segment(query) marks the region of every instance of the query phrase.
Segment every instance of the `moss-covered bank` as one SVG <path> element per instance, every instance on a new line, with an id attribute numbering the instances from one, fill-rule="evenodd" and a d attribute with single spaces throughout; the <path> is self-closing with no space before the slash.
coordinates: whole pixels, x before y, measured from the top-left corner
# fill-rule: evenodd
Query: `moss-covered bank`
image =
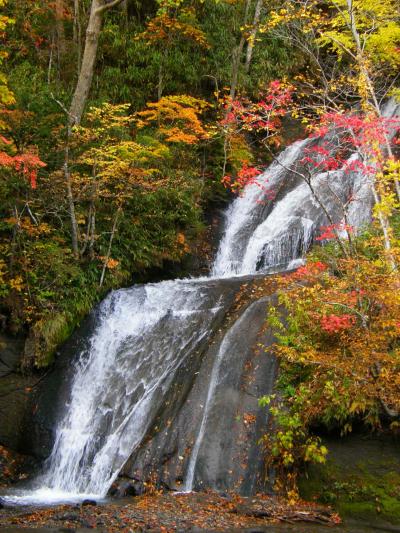
<path id="1" fill-rule="evenodd" d="M 387 522 L 391 524 L 400 524 L 400 449 L 398 441 L 389 436 L 351 435 L 344 438 L 323 438 L 329 451 L 326 465 L 312 465 L 302 475 L 299 482 L 300 493 L 305 499 L 314 500 L 332 505 L 340 514 L 343 518 L 361 520 L 371 523 Z"/>

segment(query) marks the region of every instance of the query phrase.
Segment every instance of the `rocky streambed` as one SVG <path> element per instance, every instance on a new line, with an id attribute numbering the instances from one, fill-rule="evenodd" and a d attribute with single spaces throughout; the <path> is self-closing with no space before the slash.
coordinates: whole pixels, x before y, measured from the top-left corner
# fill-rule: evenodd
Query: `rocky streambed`
<path id="1" fill-rule="evenodd" d="M 86 531 L 107 532 L 194 532 L 200 532 L 295 533 L 369 533 L 373 531 L 400 531 L 400 527 L 385 523 L 341 522 L 337 514 L 328 507 L 303 502 L 289 503 L 285 500 L 263 496 L 247 498 L 227 494 L 221 495 L 210 492 L 184 494 L 168 493 L 162 494 L 158 493 L 136 497 L 131 497 L 97 504 L 75 505 L 65 505 L 41 508 L 18 507 L 1 509 L 0 526 L 2 533 L 21 531 L 66 532 L 82 532 Z"/>
<path id="2" fill-rule="evenodd" d="M 64 505 L 44 508 L 16 507 L 1 509 L 0 527 L 3 532 L 5 528 L 52 528 L 56 531 L 73 531 L 85 529 L 112 532 L 121 531 L 125 532 L 160 531 L 262 531 L 272 525 L 282 524 L 315 525 L 333 526 L 341 520 L 330 508 L 306 503 L 290 504 L 283 500 L 265 496 L 246 498 L 236 495 L 209 493 L 170 493 L 158 493 L 126 498 L 97 504 L 89 501 L 79 505 Z"/>

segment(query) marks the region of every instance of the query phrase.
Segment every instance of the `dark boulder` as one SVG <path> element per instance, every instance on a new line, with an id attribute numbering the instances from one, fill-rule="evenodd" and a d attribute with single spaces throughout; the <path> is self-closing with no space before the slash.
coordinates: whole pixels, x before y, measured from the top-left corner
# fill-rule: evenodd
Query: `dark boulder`
<path id="1" fill-rule="evenodd" d="M 81 505 L 84 506 L 96 506 L 97 504 L 98 503 L 94 500 L 88 499 L 84 499 L 86 500 L 83 500 Z"/>
<path id="2" fill-rule="evenodd" d="M 145 493 L 146 489 L 145 484 L 140 479 L 136 478 L 131 479 L 124 477 L 117 479 L 113 484 L 110 489 L 109 493 L 111 497 L 118 498 L 122 498 L 128 496 L 139 496 Z"/>

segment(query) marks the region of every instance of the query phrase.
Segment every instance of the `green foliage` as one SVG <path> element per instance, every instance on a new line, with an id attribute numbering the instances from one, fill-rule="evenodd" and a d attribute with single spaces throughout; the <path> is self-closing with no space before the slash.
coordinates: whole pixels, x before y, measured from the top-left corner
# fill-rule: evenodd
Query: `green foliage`
<path id="1" fill-rule="evenodd" d="M 89 110 L 83 125 L 74 129 L 70 138 L 70 168 L 72 173 L 76 215 L 80 230 L 81 257 L 77 262 L 71 251 L 64 178 L 61 166 L 65 139 L 64 115 L 39 76 L 35 75 L 29 63 L 23 62 L 13 75 L 19 99 L 30 111 L 13 110 L 6 115 L 4 129 L 12 132 L 14 142 L 20 146 L 29 146 L 33 143 L 48 151 L 49 166 L 40 175 L 37 189 L 33 192 L 19 174 L 10 171 L 6 179 L 0 181 L 3 207 L 8 214 L 0 226 L 1 259 L 0 284 L 2 299 L 1 311 L 7 318 L 9 330 L 19 334 L 28 333 L 24 365 L 48 366 L 57 346 L 68 337 L 76 325 L 107 290 L 130 282 L 132 276 L 144 269 L 162 265 L 165 260 L 178 261 L 189 251 L 185 230 L 194 238 L 202 231 L 197 146 L 181 147 L 180 128 L 195 128 L 189 144 L 206 133 L 198 117 L 206 103 L 191 97 L 170 97 L 178 119 L 167 113 L 165 122 L 153 123 L 150 116 L 142 129 L 136 128 L 136 138 L 131 135 L 136 120 L 128 111 L 129 105 L 106 104 Z M 37 95 L 30 94 L 22 82 L 21 87 L 16 83 L 29 73 L 38 89 Z M 116 211 L 120 213 L 118 229 L 109 255 L 109 237 Z M 162 143 L 161 125 L 170 127 L 166 139 L 179 142 Z M 105 284 L 99 288 L 100 273 L 105 264 L 106 268 Z"/>
<path id="2" fill-rule="evenodd" d="M 351 435 L 340 441 L 327 437 L 324 442 L 329 447 L 330 452 L 324 465 L 310 465 L 299 479 L 299 488 L 301 496 L 308 500 L 314 500 L 334 506 L 343 518 L 349 518 L 367 521 L 371 525 L 383 520 L 398 524 L 400 520 L 400 503 L 397 489 L 400 483 L 398 454 L 395 440 L 386 435 L 381 436 L 361 434 L 362 435 Z"/>

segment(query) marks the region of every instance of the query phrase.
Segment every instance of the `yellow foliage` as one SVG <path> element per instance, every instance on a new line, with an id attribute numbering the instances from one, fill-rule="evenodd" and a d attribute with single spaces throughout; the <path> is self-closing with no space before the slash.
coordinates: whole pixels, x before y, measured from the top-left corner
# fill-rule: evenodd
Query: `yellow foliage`
<path id="1" fill-rule="evenodd" d="M 0 107 L 10 105 L 14 103 L 15 99 L 13 94 L 8 87 L 7 79 L 4 73 L 0 72 Z M 3 34 L 6 29 L 8 25 L 13 24 L 14 20 L 4 15 L 0 15 L 0 33 Z M 9 55 L 4 50 L 0 52 L 0 66 L 4 59 Z M 0 0 L 0 8 L 4 7 L 7 3 L 7 0 Z"/>
<path id="2" fill-rule="evenodd" d="M 137 113 L 137 126 L 141 129 L 150 126 L 154 126 L 158 125 L 160 135 L 166 142 L 173 143 L 194 144 L 209 137 L 209 134 L 203 125 L 199 117 L 210 105 L 203 100 L 186 95 L 179 95 L 177 96 L 167 96 L 162 98 L 157 102 L 147 104 L 146 109 Z"/>
<path id="3" fill-rule="evenodd" d="M 20 292 L 23 290 L 24 286 L 23 280 L 21 276 L 19 275 L 14 278 L 10 279 L 9 284 L 12 289 L 18 292 Z"/>

